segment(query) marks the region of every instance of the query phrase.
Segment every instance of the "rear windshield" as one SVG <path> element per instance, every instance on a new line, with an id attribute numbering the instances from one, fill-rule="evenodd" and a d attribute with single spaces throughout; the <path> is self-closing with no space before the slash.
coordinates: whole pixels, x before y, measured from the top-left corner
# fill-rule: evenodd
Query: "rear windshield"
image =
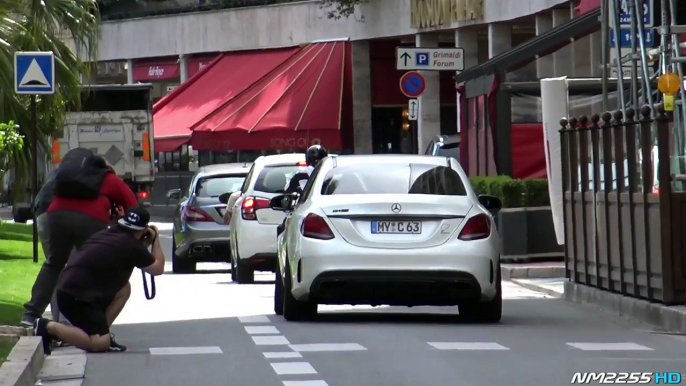
<path id="1" fill-rule="evenodd" d="M 217 197 L 228 192 L 234 192 L 240 190 L 244 180 L 245 180 L 245 175 L 220 175 L 203 178 L 201 178 L 196 185 L 196 196 L 201 197 Z"/>
<path id="2" fill-rule="evenodd" d="M 360 194 L 414 194 L 460 196 L 466 196 L 466 189 L 458 173 L 449 167 L 424 164 L 385 164 L 370 168 L 368 165 L 358 165 L 334 168 L 325 176 L 321 195 Z"/>
<path id="3" fill-rule="evenodd" d="M 275 165 L 273 166 L 265 166 L 258 176 L 253 189 L 256 191 L 268 193 L 284 193 L 291 179 L 297 172 L 301 171 L 302 166 L 294 165 Z"/>

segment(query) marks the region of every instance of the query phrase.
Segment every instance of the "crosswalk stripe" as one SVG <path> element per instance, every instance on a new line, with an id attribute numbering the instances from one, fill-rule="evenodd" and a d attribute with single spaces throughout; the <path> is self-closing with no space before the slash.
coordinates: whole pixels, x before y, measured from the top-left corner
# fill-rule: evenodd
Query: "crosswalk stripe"
<path id="1" fill-rule="evenodd" d="M 493 342 L 428 342 L 428 344 L 439 350 L 510 350 L 510 349 L 497 343 Z"/>
<path id="2" fill-rule="evenodd" d="M 610 343 L 591 343 L 578 342 L 574 343 L 565 343 L 568 345 L 575 348 L 586 351 L 654 351 L 653 349 L 646 346 L 640 345 L 632 342 Z"/>

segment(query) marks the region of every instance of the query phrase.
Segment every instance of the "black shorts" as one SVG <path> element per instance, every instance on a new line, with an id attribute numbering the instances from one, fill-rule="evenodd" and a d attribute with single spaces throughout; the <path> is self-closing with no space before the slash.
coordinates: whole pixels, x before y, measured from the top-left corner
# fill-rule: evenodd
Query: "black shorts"
<path id="1" fill-rule="evenodd" d="M 73 296 L 57 290 L 56 297 L 59 310 L 73 326 L 81 329 L 90 336 L 95 335 L 103 336 L 109 334 L 109 327 L 105 312 L 105 307 L 101 305 L 83 302 L 77 299 Z"/>

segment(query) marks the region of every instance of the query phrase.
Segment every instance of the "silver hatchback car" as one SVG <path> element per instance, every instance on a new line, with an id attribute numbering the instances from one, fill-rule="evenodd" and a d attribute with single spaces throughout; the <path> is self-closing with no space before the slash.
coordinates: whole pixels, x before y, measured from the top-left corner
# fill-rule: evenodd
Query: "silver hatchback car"
<path id="1" fill-rule="evenodd" d="M 172 262 L 174 273 L 195 273 L 197 262 L 230 262 L 229 239 L 229 226 L 224 223 L 223 216 L 227 206 L 220 200 L 220 196 L 226 198 L 230 193 L 240 190 L 251 167 L 252 163 L 232 163 L 211 165 L 199 168 L 191 180 L 187 195 L 183 197 L 180 189 L 170 190 L 167 194 L 168 199 L 179 200 L 173 219 Z"/>

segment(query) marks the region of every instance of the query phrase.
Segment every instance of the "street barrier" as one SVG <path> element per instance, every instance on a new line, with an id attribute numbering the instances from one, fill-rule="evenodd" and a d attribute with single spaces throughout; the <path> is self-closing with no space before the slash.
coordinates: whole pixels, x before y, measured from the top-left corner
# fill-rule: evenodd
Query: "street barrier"
<path id="1" fill-rule="evenodd" d="M 599 115 L 595 114 L 589 120 L 586 116 L 561 120 L 562 174 L 564 198 L 565 258 L 566 274 L 569 281 L 632 297 L 670 305 L 686 304 L 686 268 L 684 256 L 686 252 L 686 236 L 683 231 L 686 218 L 686 192 L 681 181 L 686 180 L 685 175 L 671 172 L 671 168 L 678 169 L 684 158 L 682 154 L 669 156 L 681 141 L 674 136 L 671 119 L 666 114 L 662 106 L 658 106 L 654 119 L 650 106 L 643 106 L 639 118 L 633 109 L 626 109 L 626 118 L 621 111 Z"/>

